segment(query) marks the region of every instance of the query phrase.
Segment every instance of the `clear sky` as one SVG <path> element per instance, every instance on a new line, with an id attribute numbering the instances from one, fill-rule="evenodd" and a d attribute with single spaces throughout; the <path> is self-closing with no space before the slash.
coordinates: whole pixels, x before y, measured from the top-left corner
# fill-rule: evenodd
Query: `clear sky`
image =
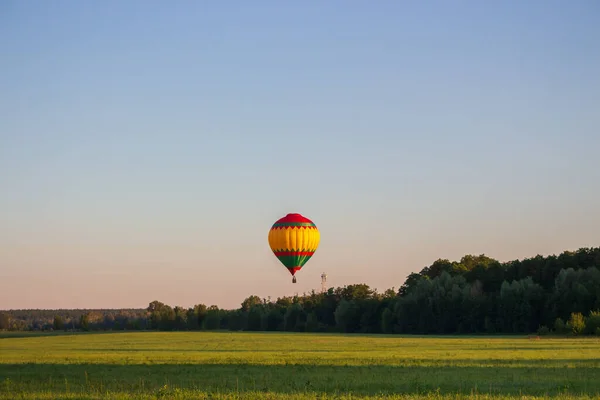
<path id="1" fill-rule="evenodd" d="M 276 297 L 320 288 L 320 273 L 327 272 L 331 287 L 364 282 L 381 290 L 402 285 L 406 276 L 439 258 L 458 259 L 465 254 L 486 254 L 502 261 L 600 244 L 600 3 L 594 0 L 466 1 L 306 1 L 302 2 L 106 1 L 101 2 L 4 0 L 0 6 L 0 308 L 60 308 L 145 307 L 153 300 L 186 307 L 199 303 L 236 308 L 248 294 Z M 298 275 L 297 285 L 271 252 L 266 238 L 271 224 L 290 211 L 310 217 L 321 230 L 321 247 Z"/>

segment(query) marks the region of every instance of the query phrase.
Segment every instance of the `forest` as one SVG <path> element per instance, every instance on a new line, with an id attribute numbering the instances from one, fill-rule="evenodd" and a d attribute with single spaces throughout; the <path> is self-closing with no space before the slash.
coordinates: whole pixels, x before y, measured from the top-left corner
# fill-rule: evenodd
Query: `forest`
<path id="1" fill-rule="evenodd" d="M 156 300 L 151 302 L 146 309 L 50 310 L 0 310 L 0 330 L 75 331 L 142 330 L 210 330 L 324 332 L 406 334 L 546 334 L 600 335 L 600 247 L 563 252 L 559 255 L 541 256 L 505 262 L 500 262 L 485 255 L 465 255 L 458 262 L 440 258 L 417 273 L 411 273 L 397 291 L 394 287 L 380 293 L 363 283 L 328 289 L 325 293 L 313 292 L 297 296 L 267 299 L 252 295 L 245 299 L 237 310 L 221 309 L 215 305 L 198 304 L 189 308 L 168 305 Z"/>

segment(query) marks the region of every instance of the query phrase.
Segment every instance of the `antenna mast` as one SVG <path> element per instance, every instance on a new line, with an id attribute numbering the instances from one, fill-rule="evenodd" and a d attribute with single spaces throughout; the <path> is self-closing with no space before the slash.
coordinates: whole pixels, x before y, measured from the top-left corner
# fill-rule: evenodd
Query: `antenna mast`
<path id="1" fill-rule="evenodd" d="M 326 287 L 327 275 L 324 273 L 322 273 L 321 278 L 321 293 L 325 293 L 327 289 Z"/>

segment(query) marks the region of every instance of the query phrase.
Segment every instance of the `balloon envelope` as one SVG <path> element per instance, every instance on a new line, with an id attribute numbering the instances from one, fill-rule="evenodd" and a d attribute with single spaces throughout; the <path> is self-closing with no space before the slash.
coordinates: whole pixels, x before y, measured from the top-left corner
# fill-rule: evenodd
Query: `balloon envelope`
<path id="1" fill-rule="evenodd" d="M 268 239 L 270 247 L 274 254 L 293 276 L 300 270 L 313 255 L 317 249 L 320 241 L 320 233 L 314 223 L 309 219 L 297 213 L 291 213 L 276 221 L 272 226 L 269 232 Z"/>

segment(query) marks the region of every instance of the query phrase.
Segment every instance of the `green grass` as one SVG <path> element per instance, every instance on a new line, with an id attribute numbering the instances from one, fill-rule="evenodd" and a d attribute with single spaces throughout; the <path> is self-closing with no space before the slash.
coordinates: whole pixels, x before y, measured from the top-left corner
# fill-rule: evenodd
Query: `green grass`
<path id="1" fill-rule="evenodd" d="M 0 399 L 18 398 L 31 399 L 119 399 L 192 398 L 231 399 L 238 398 L 261 399 L 353 399 L 364 398 L 430 399 L 589 398 L 600 396 L 600 340 L 592 338 L 543 338 L 539 340 L 515 337 L 435 337 L 270 333 L 146 332 L 124 333 L 28 335 L 0 335 Z"/>

